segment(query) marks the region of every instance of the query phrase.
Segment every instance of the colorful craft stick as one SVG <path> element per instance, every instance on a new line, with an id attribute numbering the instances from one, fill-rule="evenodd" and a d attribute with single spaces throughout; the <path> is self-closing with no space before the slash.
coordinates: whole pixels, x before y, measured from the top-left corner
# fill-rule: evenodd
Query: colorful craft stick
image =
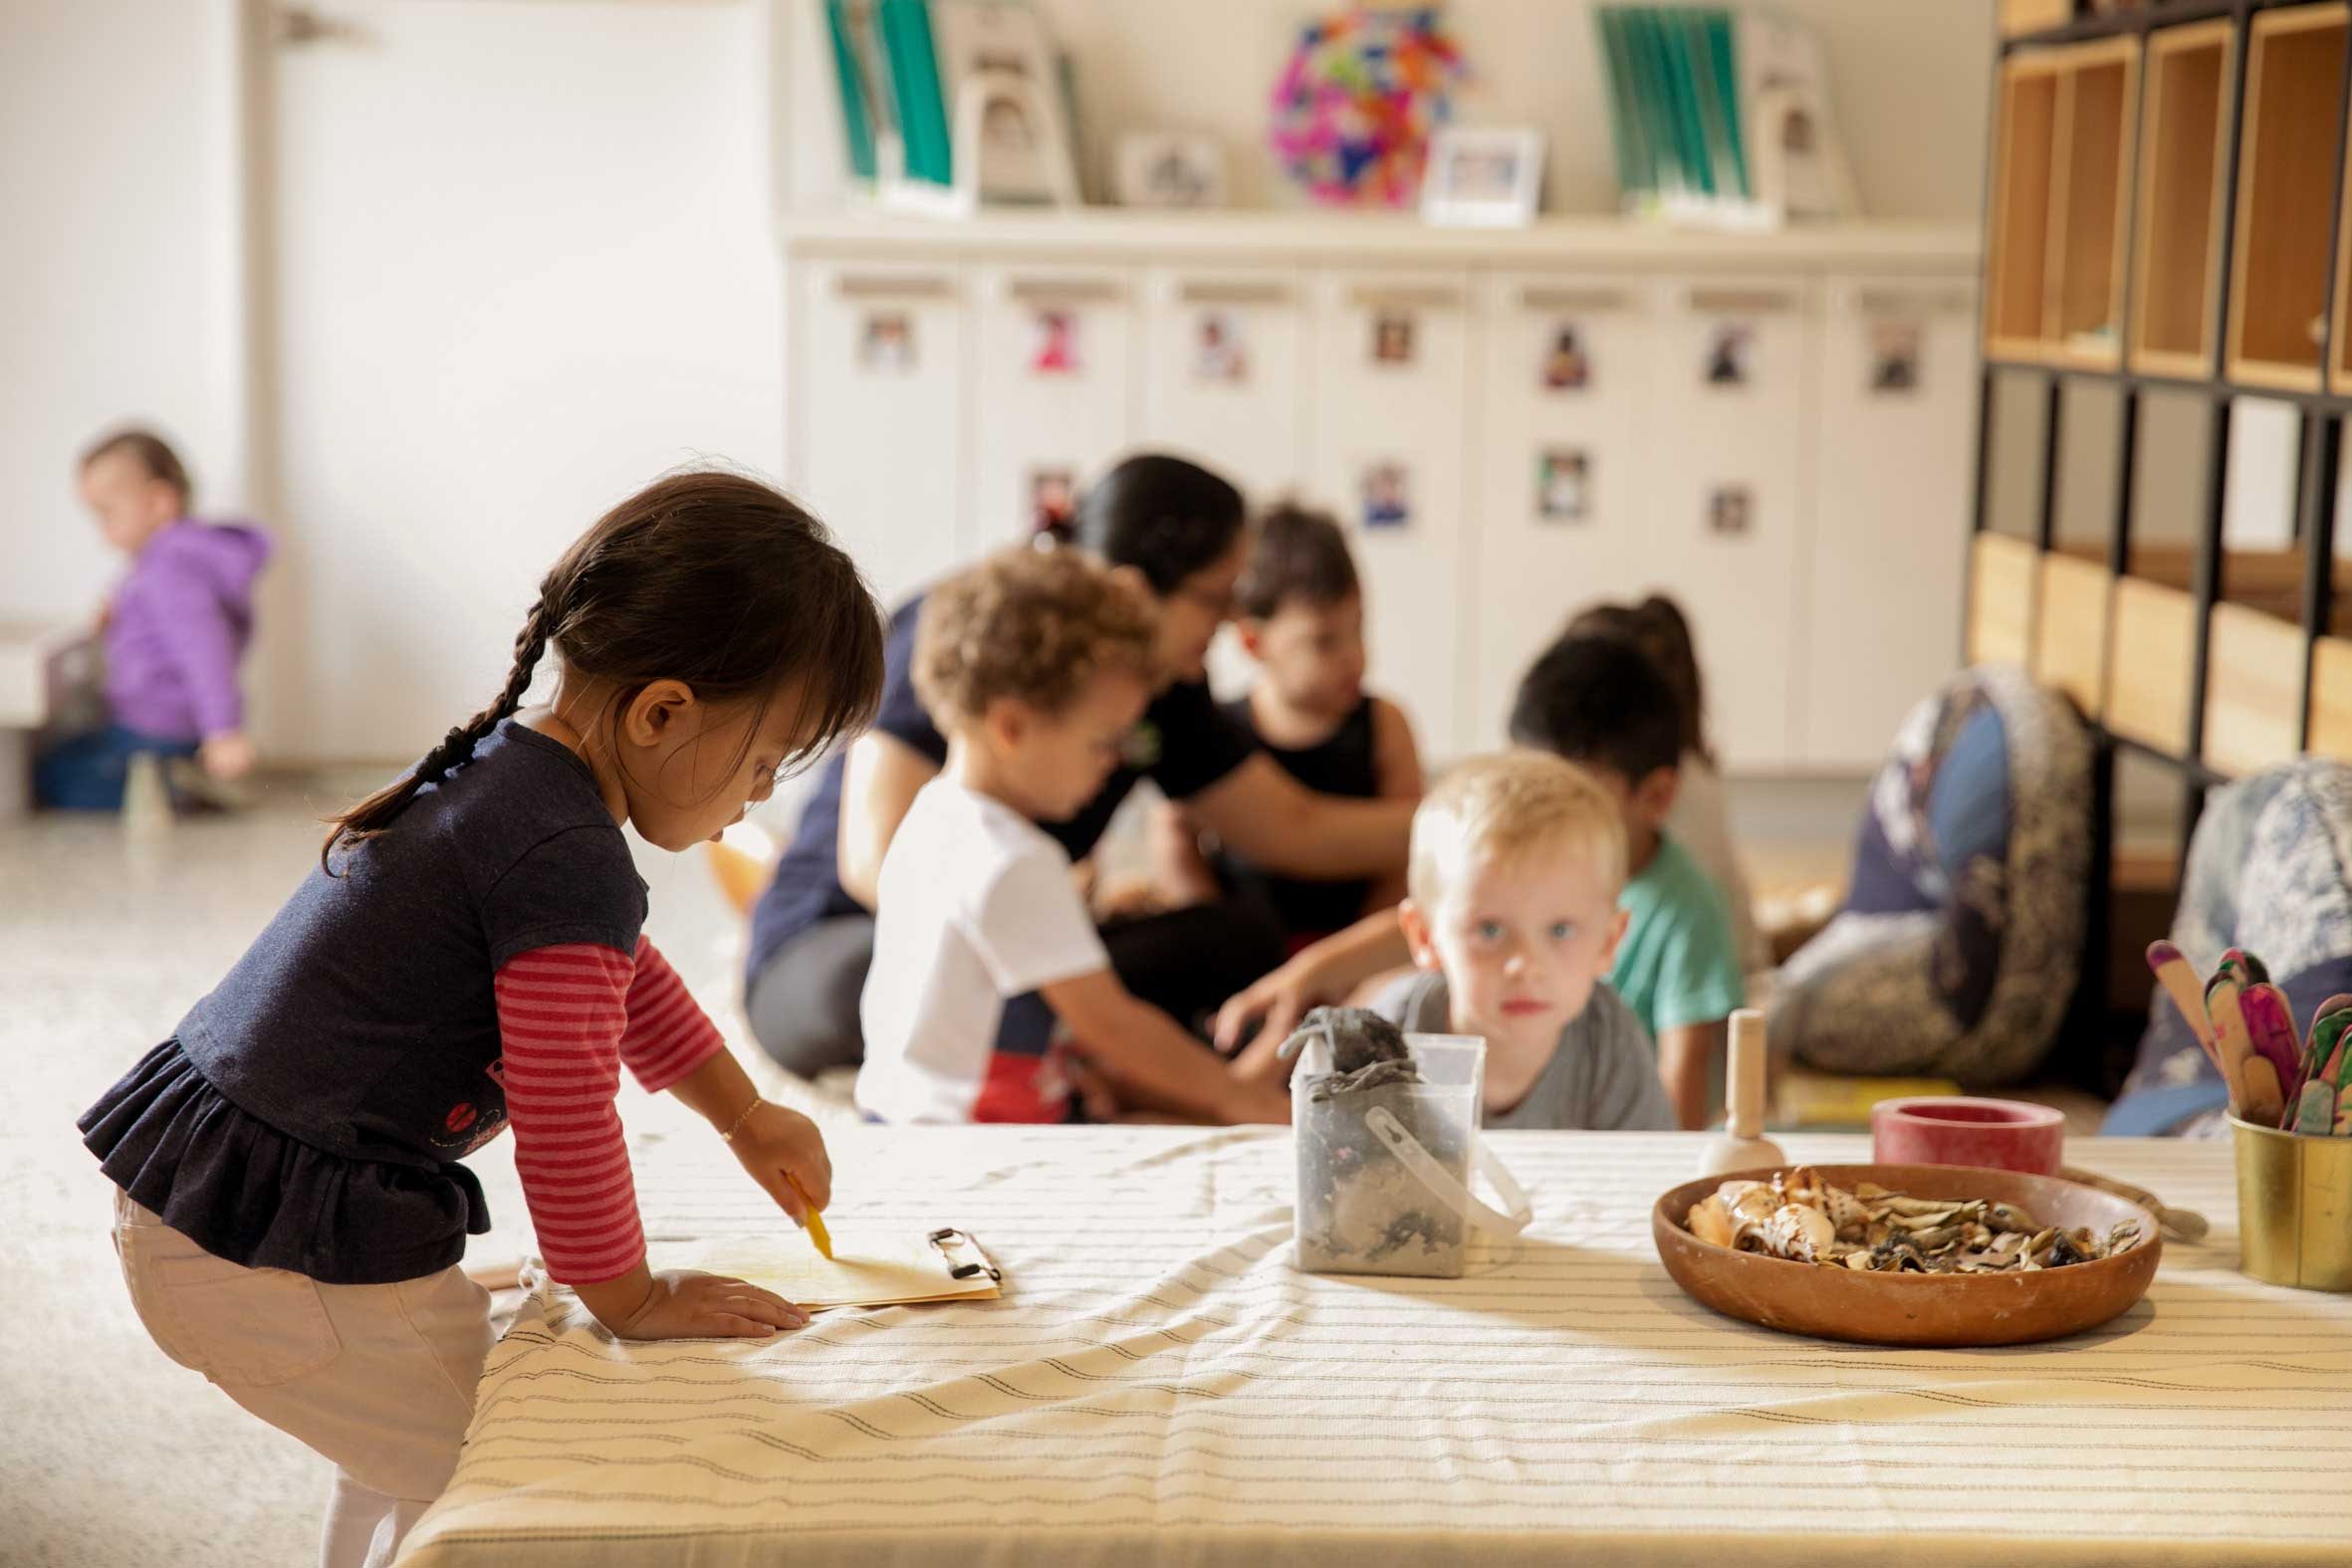
<path id="1" fill-rule="evenodd" d="M 2316 1076 L 2324 1065 L 2345 1028 L 2352 1023 L 2352 995 L 2339 994 L 2328 999 L 2315 1011 L 2303 1053 L 2300 1076 L 2306 1082 Z"/>
<path id="2" fill-rule="evenodd" d="M 2204 995 L 2198 984 L 2194 968 L 2170 941 L 2158 941 L 2151 944 L 2147 952 L 2148 964 L 2202 1047 L 2218 1068 L 2223 1068 L 2222 1059 L 2207 1015 Z M 2348 1007 L 2352 1007 L 2352 998 L 2345 998 Z"/>
<path id="3" fill-rule="evenodd" d="M 2325 1083 L 2314 1080 L 2304 1087 L 2290 1131 L 2307 1136 L 2326 1136 L 2332 1133 L 2337 1095 Z"/>
<path id="4" fill-rule="evenodd" d="M 2264 1056 L 2252 1055 L 2241 1066 L 2241 1078 L 2245 1091 L 2245 1104 L 2240 1114 L 2242 1118 L 2259 1126 L 2275 1128 L 2283 1117 L 2283 1091 L 2272 1064 Z"/>
<path id="5" fill-rule="evenodd" d="M 2222 962 L 2222 967 L 2233 972 L 2232 977 L 2238 985 L 2241 992 L 2255 984 L 2269 983 L 2271 977 L 2266 968 L 2258 958 L 2242 949 L 2234 947 L 2225 952 Z"/>
<path id="6" fill-rule="evenodd" d="M 2218 974 L 2206 989 L 2205 1006 L 2219 1049 L 2224 1078 L 2229 1088 L 2232 1112 L 2243 1119 L 2253 1119 L 2252 1095 L 2245 1068 L 2253 1056 L 2250 1040 L 2239 1003 L 2238 989 L 2227 973 Z"/>
<path id="7" fill-rule="evenodd" d="M 2242 990 L 2239 1003 L 2254 1053 L 2269 1061 L 2289 1102 L 2299 1085 L 2301 1053 L 2289 1004 L 2282 990 L 2266 982 L 2257 982 Z"/>

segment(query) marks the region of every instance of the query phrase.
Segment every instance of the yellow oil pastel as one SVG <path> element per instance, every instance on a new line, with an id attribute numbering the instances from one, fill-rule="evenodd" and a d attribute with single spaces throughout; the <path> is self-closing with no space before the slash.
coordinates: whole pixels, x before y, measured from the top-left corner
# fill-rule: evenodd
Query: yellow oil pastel
<path id="1" fill-rule="evenodd" d="M 827 1260 L 834 1258 L 834 1249 L 829 1232 L 820 1213 L 798 1181 L 786 1172 L 786 1178 L 807 1208 L 806 1230 L 818 1251 Z"/>

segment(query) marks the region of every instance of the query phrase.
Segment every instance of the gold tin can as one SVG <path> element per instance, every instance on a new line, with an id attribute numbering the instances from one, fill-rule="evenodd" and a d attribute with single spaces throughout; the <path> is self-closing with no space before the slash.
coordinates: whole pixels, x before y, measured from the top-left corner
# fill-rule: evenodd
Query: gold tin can
<path id="1" fill-rule="evenodd" d="M 2332 1292 L 2352 1292 L 2352 1137 L 2301 1136 L 2255 1125 L 2231 1116 L 2237 1183 L 2241 1271 L 2264 1282 Z"/>

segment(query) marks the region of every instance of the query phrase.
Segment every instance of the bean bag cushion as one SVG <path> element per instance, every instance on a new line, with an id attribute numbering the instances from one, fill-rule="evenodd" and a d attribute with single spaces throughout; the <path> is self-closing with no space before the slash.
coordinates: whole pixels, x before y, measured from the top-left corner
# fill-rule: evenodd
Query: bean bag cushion
<path id="1" fill-rule="evenodd" d="M 2352 767 L 2319 758 L 2300 758 L 2211 792 L 2192 839 L 2171 939 L 2203 976 L 2211 972 L 2227 949 L 2237 946 L 2261 959 L 2285 993 L 2299 1029 L 2307 1029 L 2319 1003 L 2352 987 Z M 2112 1135 L 2225 1136 L 2226 1087 L 2169 997 L 2158 988 L 2132 1072 L 2102 1131 Z"/>
<path id="2" fill-rule="evenodd" d="M 1823 1070 L 1870 1074 L 1926 1074 L 1993 1086 L 2030 1073 L 2047 1054 L 2076 986 L 2087 902 L 2091 752 L 2084 725 L 2069 704 L 2012 666 L 1972 669 L 1909 714 L 1874 784 L 1858 837 L 1853 884 L 1841 911 L 1782 968 L 1768 1023 L 1774 1045 Z"/>

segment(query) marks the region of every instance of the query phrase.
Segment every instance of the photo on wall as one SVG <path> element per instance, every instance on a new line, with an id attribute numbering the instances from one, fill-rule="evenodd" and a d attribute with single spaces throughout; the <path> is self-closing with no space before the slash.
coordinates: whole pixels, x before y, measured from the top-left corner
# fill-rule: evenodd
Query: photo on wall
<path id="1" fill-rule="evenodd" d="M 1582 521 L 1586 517 L 1589 486 L 1589 459 L 1585 450 L 1569 448 L 1548 448 L 1538 452 L 1535 467 L 1535 514 L 1541 521 L 1553 523 Z"/>
<path id="2" fill-rule="evenodd" d="M 1058 533 L 1073 524 L 1077 492 L 1072 469 L 1065 467 L 1041 467 L 1030 470 L 1027 479 L 1027 498 L 1033 534 Z"/>
<path id="3" fill-rule="evenodd" d="M 1723 485 L 1710 492 L 1707 510 L 1707 527 L 1714 534 L 1731 537 L 1744 536 L 1750 532 L 1753 514 L 1753 497 L 1750 488 L 1744 485 Z"/>
<path id="4" fill-rule="evenodd" d="M 1077 317 L 1068 310 L 1049 308 L 1036 311 L 1033 322 L 1034 343 L 1029 367 L 1033 374 L 1074 374 L 1080 366 Z"/>
<path id="5" fill-rule="evenodd" d="M 1367 530 L 1402 530 L 1410 523 L 1409 481 L 1403 464 L 1390 461 L 1380 461 L 1365 466 L 1359 482 L 1363 527 Z"/>
<path id="6" fill-rule="evenodd" d="M 1748 384 L 1751 374 L 1755 333 L 1752 326 L 1744 322 L 1728 322 L 1717 325 L 1710 331 L 1702 378 L 1710 387 L 1739 387 Z"/>
<path id="7" fill-rule="evenodd" d="M 859 338 L 858 359 L 861 367 L 871 371 L 903 373 L 912 371 L 916 364 L 915 338 L 911 319 L 906 313 L 897 311 L 876 311 L 865 315 Z"/>
<path id="8" fill-rule="evenodd" d="M 1385 311 L 1374 315 L 1372 326 L 1371 357 L 1376 363 L 1394 365 L 1410 364 L 1416 353 L 1416 325 L 1414 317 L 1407 312 Z"/>
<path id="9" fill-rule="evenodd" d="M 1196 321 L 1193 369 L 1195 379 L 1203 382 L 1237 384 L 1248 380 L 1248 355 L 1242 328 L 1238 319 L 1228 312 L 1208 309 L 1200 313 Z"/>
<path id="10" fill-rule="evenodd" d="M 1873 321 L 1869 330 L 1870 370 L 1868 388 L 1873 393 L 1915 392 L 1920 383 L 1923 333 L 1919 322 L 1899 319 Z"/>
<path id="11" fill-rule="evenodd" d="M 1542 357 L 1541 380 L 1545 389 L 1555 391 L 1582 389 L 1590 384 L 1591 366 L 1580 328 L 1574 323 L 1561 323 L 1550 333 L 1546 349 Z"/>

